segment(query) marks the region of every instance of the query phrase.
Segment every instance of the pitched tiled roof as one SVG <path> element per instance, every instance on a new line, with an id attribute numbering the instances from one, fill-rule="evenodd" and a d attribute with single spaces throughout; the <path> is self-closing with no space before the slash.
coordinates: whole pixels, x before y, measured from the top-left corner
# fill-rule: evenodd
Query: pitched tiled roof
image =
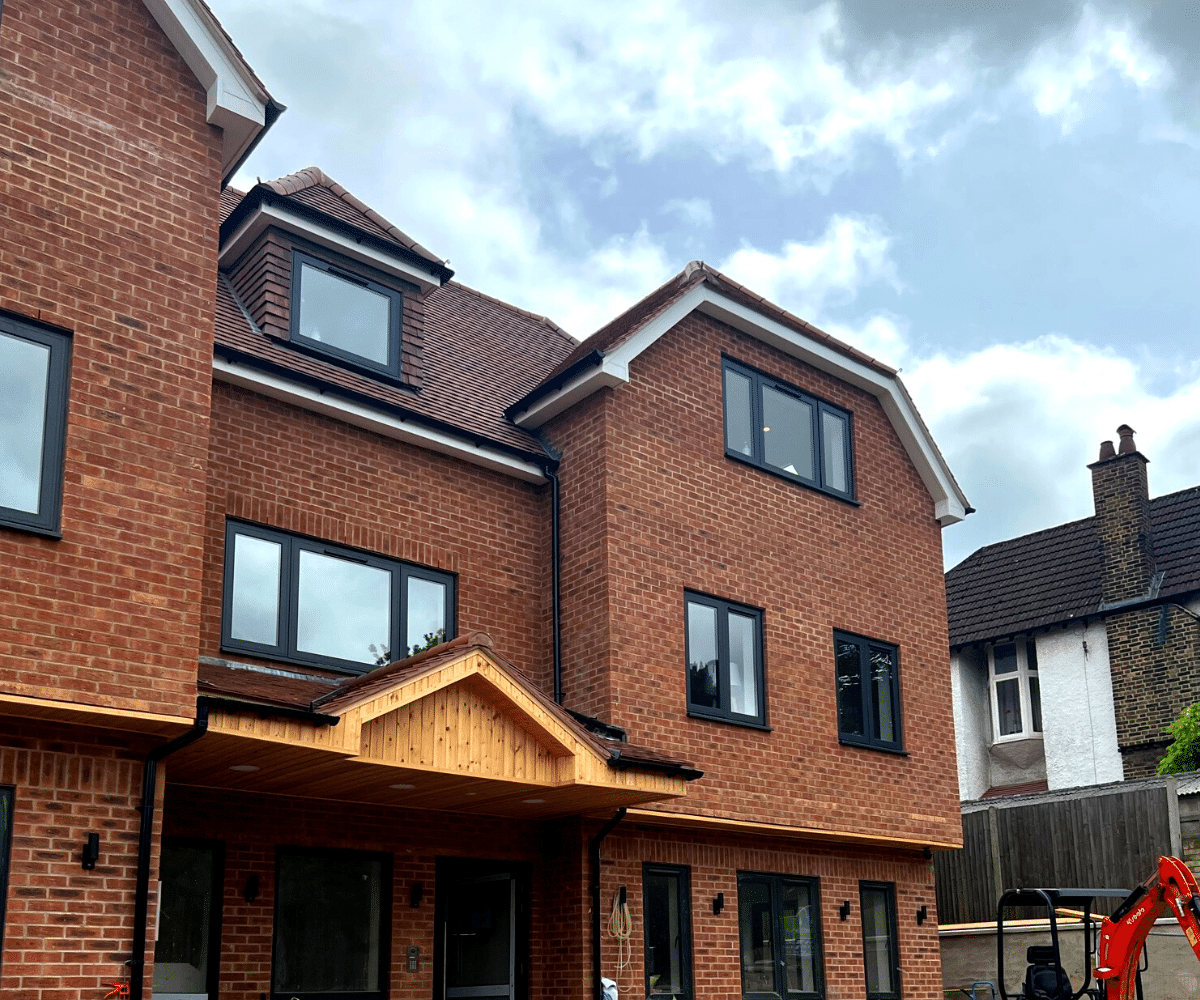
<path id="1" fill-rule="evenodd" d="M 573 346 L 575 342 L 553 323 L 451 281 L 427 294 L 420 392 L 389 385 L 273 341 L 256 328 L 238 303 L 229 283 L 223 278 L 218 282 L 216 340 L 218 349 L 231 350 L 375 400 L 387 406 L 398 407 L 535 456 L 543 452 L 535 437 L 513 425 L 504 415 L 505 408 L 533 388 Z"/>
<path id="2" fill-rule="evenodd" d="M 951 646 L 959 646 L 1066 622 L 1098 613 L 1101 603 L 1101 548 L 1093 516 L 981 548 L 946 574 L 947 597 Z M 1158 596 L 1177 597 L 1200 589 L 1200 486 L 1150 500 L 1152 542 L 1157 568 L 1164 574 Z"/>
<path id="3" fill-rule="evenodd" d="M 219 220 L 222 224 L 229 216 L 245 196 L 245 193 L 229 186 L 220 191 L 219 208 Z"/>
<path id="4" fill-rule="evenodd" d="M 272 190 L 356 227 L 401 245 L 431 262 L 444 266 L 442 260 L 376 212 L 314 165 L 264 184 Z"/>

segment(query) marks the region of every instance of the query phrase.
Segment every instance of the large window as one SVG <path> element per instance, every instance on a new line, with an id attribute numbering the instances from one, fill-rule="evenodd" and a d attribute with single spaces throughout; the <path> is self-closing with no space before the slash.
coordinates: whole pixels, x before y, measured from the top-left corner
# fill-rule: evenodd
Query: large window
<path id="1" fill-rule="evenodd" d="M 691 944 L 689 870 L 682 866 L 644 864 L 643 869 L 644 924 L 646 995 L 650 997 L 660 996 L 689 1000 L 694 996 L 691 966 Z"/>
<path id="2" fill-rule="evenodd" d="M 823 996 L 824 982 L 821 949 L 818 884 L 816 879 L 791 876 L 738 873 L 738 898 L 742 988 L 744 1000 L 777 1000 L 781 998 L 815 998 Z"/>
<path id="3" fill-rule="evenodd" d="M 382 1000 L 387 995 L 388 915 L 390 908 L 390 856 L 368 852 L 280 848 L 277 855 L 273 974 L 273 995 L 280 1000 Z"/>
<path id="4" fill-rule="evenodd" d="M 688 711 L 693 715 L 752 725 L 765 723 L 765 701 L 762 648 L 762 611 L 720 599 L 689 592 L 686 596 L 686 623 Z"/>
<path id="5" fill-rule="evenodd" d="M 1019 739 L 1042 734 L 1042 724 L 1037 660 L 1034 639 L 1022 640 L 989 646 L 988 659 L 994 734 L 997 742 Z"/>
<path id="6" fill-rule="evenodd" d="M 847 499 L 853 499 L 852 424 L 849 412 L 810 395 L 791 385 L 725 358 L 723 366 L 725 434 L 725 454 L 774 473 Z"/>
<path id="7" fill-rule="evenodd" d="M 358 673 L 436 645 L 454 635 L 454 579 L 448 574 L 242 522 L 229 521 L 226 536 L 223 647 L 272 658 L 326 665 Z"/>
<path id="8" fill-rule="evenodd" d="M 65 333 L 0 315 L 0 524 L 56 536 L 59 530 L 70 358 L 70 339 Z"/>
<path id="9" fill-rule="evenodd" d="M 894 884 L 890 883 L 860 881 L 860 902 L 861 906 L 866 989 L 867 1000 L 900 1000 L 900 977 Z"/>
<path id="10" fill-rule="evenodd" d="M 293 251 L 290 340 L 296 344 L 347 362 L 397 377 L 400 373 L 402 295 L 396 290 L 298 251 Z"/>
<path id="11" fill-rule="evenodd" d="M 839 739 L 844 743 L 886 750 L 903 751 L 900 709 L 900 693 L 898 651 L 894 645 L 842 632 L 834 632 Z"/>

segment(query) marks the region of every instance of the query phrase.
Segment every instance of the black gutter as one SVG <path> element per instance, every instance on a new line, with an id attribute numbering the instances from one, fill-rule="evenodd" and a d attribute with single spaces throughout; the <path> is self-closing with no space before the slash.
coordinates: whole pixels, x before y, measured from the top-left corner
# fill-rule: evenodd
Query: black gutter
<path id="1" fill-rule="evenodd" d="M 633 769 L 663 773 L 670 777 L 682 777 L 689 781 L 696 780 L 704 775 L 703 771 L 682 764 L 659 761 L 642 760 L 638 759 L 630 760 L 623 759 L 620 748 L 613 748 L 610 752 L 610 758 L 609 765 L 615 769 L 621 771 Z"/>
<path id="2" fill-rule="evenodd" d="M 130 1000 L 143 1000 L 149 884 L 158 762 L 201 738 L 208 731 L 208 706 L 198 702 L 196 718 L 192 729 L 151 751 L 146 758 L 144 766 L 134 908 L 133 942 L 130 972 L 129 993 Z"/>
<path id="3" fill-rule="evenodd" d="M 336 726 L 340 721 L 340 716 L 323 714 L 307 709 L 283 706 L 277 706 L 256 702 L 220 697 L 203 696 L 197 699 L 198 705 L 202 705 L 210 709 L 235 712 L 255 712 L 263 719 L 273 717 L 295 719 L 314 723 L 320 725 Z"/>
<path id="4" fill-rule="evenodd" d="M 504 416 L 515 423 L 515 418 L 527 410 L 539 399 L 560 388 L 582 371 L 601 364 L 605 355 L 600 350 L 594 350 L 577 361 L 552 378 L 539 384 L 535 389 L 505 409 Z"/>
<path id="5" fill-rule="evenodd" d="M 621 807 L 589 842 L 589 853 L 591 869 L 591 888 L 592 958 L 594 989 L 594 1000 L 605 1000 L 602 983 L 601 928 L 601 872 L 600 845 L 624 817 L 627 811 L 625 807 Z"/>

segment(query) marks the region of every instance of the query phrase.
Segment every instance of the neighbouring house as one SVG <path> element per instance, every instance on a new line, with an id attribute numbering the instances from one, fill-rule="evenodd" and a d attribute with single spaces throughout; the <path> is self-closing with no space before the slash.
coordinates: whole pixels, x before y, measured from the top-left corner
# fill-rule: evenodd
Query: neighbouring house
<path id="1" fill-rule="evenodd" d="M 946 574 L 960 794 L 965 799 L 1107 783 L 1152 775 L 1171 740 L 1165 729 L 1186 706 L 1200 699 L 1200 486 L 1150 499 L 1146 458 L 1135 447 L 1133 429 L 1121 426 L 1119 448 L 1106 441 L 1091 469 L 1095 516 L 983 547 Z"/>
<path id="2" fill-rule="evenodd" d="M 580 344 L 551 322 L 458 283 L 446 263 L 313 167 L 239 193 L 227 181 L 281 110 L 200 0 L 6 0 L 0 13 L 0 87 L 5 135 L 0 320 L 0 993 L 8 1000 L 84 1000 L 127 980 L 131 996 L 179 1000 L 592 997 L 603 973 L 627 996 L 933 999 L 942 995 L 931 852 L 961 845 L 940 535 L 968 506 L 895 372 L 696 262 Z"/>

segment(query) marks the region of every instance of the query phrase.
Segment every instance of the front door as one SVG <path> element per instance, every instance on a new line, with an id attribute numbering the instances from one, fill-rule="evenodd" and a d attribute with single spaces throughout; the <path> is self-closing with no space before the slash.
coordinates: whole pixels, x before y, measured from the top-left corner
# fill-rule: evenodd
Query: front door
<path id="1" fill-rule="evenodd" d="M 164 839 L 160 862 L 160 903 L 153 972 L 153 1000 L 216 1000 L 220 931 L 220 911 L 224 856 L 223 843 Z"/>
<path id="2" fill-rule="evenodd" d="M 437 889 L 441 995 L 444 1000 L 520 1000 L 523 965 L 523 882 L 517 871 L 499 864 L 445 861 L 439 868 Z"/>

